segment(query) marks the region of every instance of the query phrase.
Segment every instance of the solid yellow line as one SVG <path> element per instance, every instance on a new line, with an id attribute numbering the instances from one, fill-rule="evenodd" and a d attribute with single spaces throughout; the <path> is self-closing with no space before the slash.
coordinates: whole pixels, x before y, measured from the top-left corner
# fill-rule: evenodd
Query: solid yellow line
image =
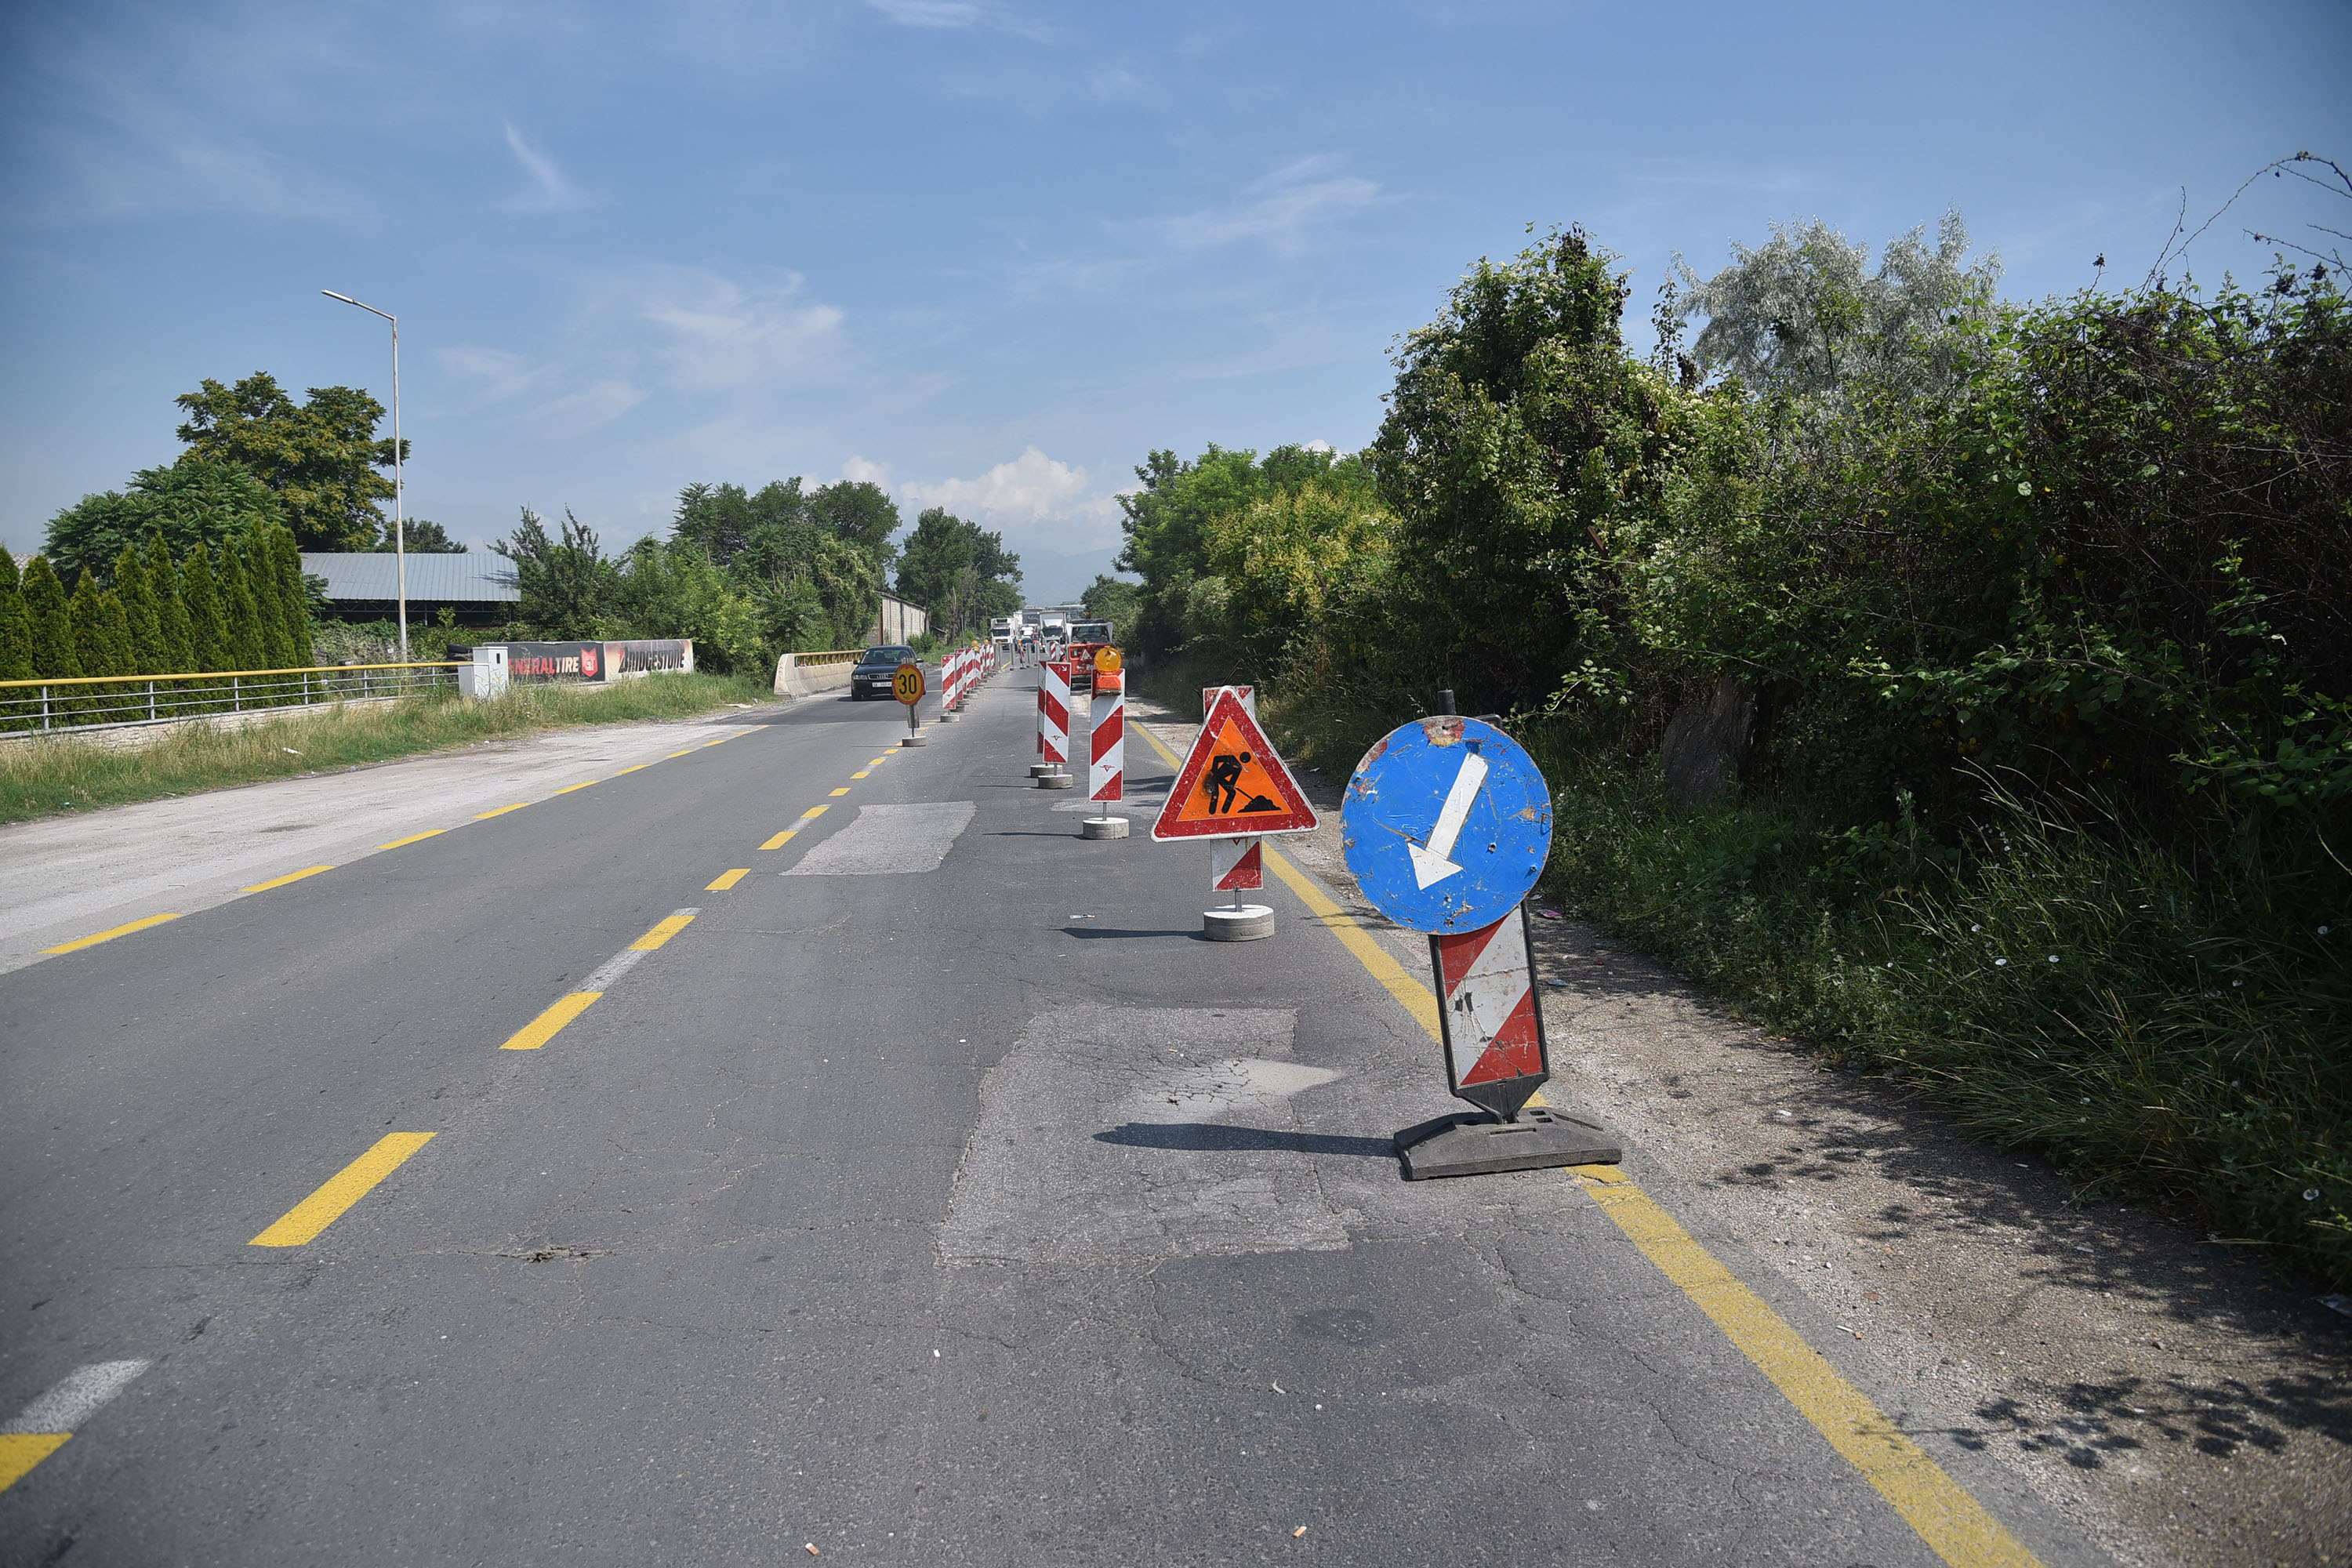
<path id="1" fill-rule="evenodd" d="M 1617 1166 L 1589 1165 L 1574 1172 L 1596 1184 L 1591 1194 L 1634 1245 L 1706 1315 L 1939 1556 L 1955 1568 L 2041 1568 L 2037 1558 L 1766 1304 L 1726 1268 Z M 1284 881 L 1436 1041 L 1443 1039 L 1434 998 L 1359 924 L 1286 860 L 1268 847 L 1264 858 Z M 1172 764 L 1178 761 L 1148 728 L 1137 725 Z"/>
<path id="2" fill-rule="evenodd" d="M 244 888 L 241 891 L 251 892 L 273 889 L 333 868 L 332 865 L 318 865 L 257 884 Z"/>
<path id="3" fill-rule="evenodd" d="M 779 833 L 759 847 L 763 851 L 777 849 L 796 835 L 797 829 L 789 829 Z"/>
<path id="4" fill-rule="evenodd" d="M 552 793 L 558 795 L 591 786 L 595 783 L 600 781 L 592 780 L 562 788 Z"/>
<path id="5" fill-rule="evenodd" d="M 664 760 L 689 755 L 691 748 L 668 753 Z"/>
<path id="6" fill-rule="evenodd" d="M 820 804 L 810 808 L 803 813 L 803 820 L 810 819 L 822 815 L 829 808 L 825 804 Z"/>
<path id="7" fill-rule="evenodd" d="M 621 776 L 650 766 L 651 763 L 640 764 L 636 764 L 631 767 L 618 770 L 614 776 Z"/>
<path id="8" fill-rule="evenodd" d="M 544 1011 L 530 1024 L 509 1038 L 500 1048 L 510 1050 L 537 1049 L 542 1047 L 567 1025 L 601 997 L 602 992 L 579 992 L 566 994 Z"/>
<path id="9" fill-rule="evenodd" d="M 666 918 L 630 945 L 633 950 L 649 952 L 656 950 L 692 922 L 695 917 L 691 915 L 675 915 Z"/>
<path id="10" fill-rule="evenodd" d="M 397 1132 L 387 1134 L 248 1244 L 265 1247 L 298 1247 L 314 1238 L 435 1136 L 429 1132 Z"/>
<path id="11" fill-rule="evenodd" d="M 4 1491 L 69 1439 L 72 1434 L 0 1434 L 0 1491 Z"/>
<path id="12" fill-rule="evenodd" d="M 530 803 L 518 803 L 477 815 L 476 820 L 488 819 L 517 810 L 525 808 Z"/>
<path id="13" fill-rule="evenodd" d="M 181 912 L 169 912 L 149 916 L 81 938 L 73 940 L 41 951 L 44 955 L 62 954 L 91 946 L 182 917 Z"/>
<path id="14" fill-rule="evenodd" d="M 436 829 L 420 833 L 388 843 L 377 846 L 378 849 L 387 849 L 403 847 L 439 835 L 447 830 L 442 829 Z"/>
<path id="15" fill-rule="evenodd" d="M 1964 1568 L 2039 1568 L 2035 1557 L 1859 1391 L 1615 1166 L 1580 1166 L 1576 1173 L 1594 1183 L 1591 1195 L 1642 1252 L 1693 1300 L 1947 1563 Z"/>
<path id="16" fill-rule="evenodd" d="M 731 735 L 719 737 L 700 744 L 705 748 L 721 743 L 737 737 Z"/>
<path id="17" fill-rule="evenodd" d="M 847 785 L 831 790 L 830 795 L 836 797 L 847 795 L 851 792 Z"/>
<path id="18" fill-rule="evenodd" d="M 733 868 L 725 872 L 706 887 L 706 890 L 715 891 L 730 889 L 737 882 L 749 874 L 750 868 Z"/>

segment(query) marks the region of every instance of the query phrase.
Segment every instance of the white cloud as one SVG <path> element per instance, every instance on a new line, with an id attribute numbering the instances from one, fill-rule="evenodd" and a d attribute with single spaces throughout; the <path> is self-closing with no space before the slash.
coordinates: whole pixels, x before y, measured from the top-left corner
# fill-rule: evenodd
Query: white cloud
<path id="1" fill-rule="evenodd" d="M 1306 248 L 1312 230 L 1333 223 L 1386 200 L 1377 183 L 1359 176 L 1337 174 L 1335 160 L 1320 156 L 1299 160 L 1245 186 L 1234 203 L 1221 208 L 1204 209 L 1165 220 L 1160 226 L 1161 236 L 1171 246 L 1184 249 L 1202 249 L 1249 240 L 1263 241 L 1280 257 L 1294 258 Z"/>
<path id="2" fill-rule="evenodd" d="M 858 456 L 853 456 L 841 466 L 840 476 L 843 480 L 853 482 L 871 482 L 887 490 L 892 487 L 892 466 L 887 463 L 876 463 Z"/>
<path id="3" fill-rule="evenodd" d="M 670 381 L 688 391 L 732 391 L 781 381 L 808 381 L 828 370 L 837 353 L 844 311 L 829 305 L 800 302 L 803 279 L 794 273 L 777 285 L 746 287 L 715 274 L 667 268 L 646 291 L 639 308 L 642 318 L 666 330 L 669 341 L 656 352 L 668 364 Z"/>
<path id="4" fill-rule="evenodd" d="M 534 193 L 505 203 L 509 211 L 549 211 L 572 210 L 587 205 L 584 197 L 572 186 L 551 159 L 530 146 L 510 121 L 504 126 L 508 148 L 539 189 Z"/>
<path id="5" fill-rule="evenodd" d="M 959 512 L 977 511 L 991 521 L 1037 522 L 1071 514 L 1089 489 L 1087 471 L 1049 458 L 1032 445 L 1017 459 L 998 465 L 976 479 L 950 479 L 935 485 L 908 483 L 902 492 L 919 506 L 941 506 Z"/>
<path id="6" fill-rule="evenodd" d="M 504 351 L 467 346 L 438 350 L 436 356 L 445 369 L 456 377 L 476 383 L 483 401 L 494 403 L 509 399 L 542 383 L 550 374 L 547 367 L 531 365 L 522 356 Z"/>
<path id="7" fill-rule="evenodd" d="M 645 400 L 648 393 L 621 377 L 604 377 L 590 382 L 573 392 L 551 401 L 533 412 L 536 422 L 553 432 L 573 434 L 594 429 L 613 420 Z"/>

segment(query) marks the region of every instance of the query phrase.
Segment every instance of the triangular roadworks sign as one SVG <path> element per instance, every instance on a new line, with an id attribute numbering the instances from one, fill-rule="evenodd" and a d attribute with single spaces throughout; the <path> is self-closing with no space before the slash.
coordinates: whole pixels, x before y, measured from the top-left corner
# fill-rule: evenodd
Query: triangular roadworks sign
<path id="1" fill-rule="evenodd" d="M 1305 795 L 1255 721 L 1231 689 L 1219 690 L 1152 830 L 1154 839 L 1255 836 L 1314 830 L 1318 822 Z"/>

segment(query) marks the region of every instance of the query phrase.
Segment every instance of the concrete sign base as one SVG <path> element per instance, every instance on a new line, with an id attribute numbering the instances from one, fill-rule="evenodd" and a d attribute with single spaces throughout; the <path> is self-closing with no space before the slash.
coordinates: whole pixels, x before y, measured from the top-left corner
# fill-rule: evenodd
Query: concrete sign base
<path id="1" fill-rule="evenodd" d="M 1029 771 L 1032 777 L 1036 778 L 1061 771 L 1062 764 L 1047 763 L 1030 763 Z"/>
<path id="2" fill-rule="evenodd" d="M 1275 928 L 1274 911 L 1271 906 L 1246 904 L 1209 909 L 1203 911 L 1203 934 L 1208 940 L 1221 942 L 1244 942 L 1272 937 Z"/>
<path id="3" fill-rule="evenodd" d="M 1620 1163 L 1622 1151 L 1614 1137 L 1599 1124 L 1545 1109 L 1524 1110 L 1517 1121 L 1505 1122 L 1476 1112 L 1457 1113 L 1399 1131 L 1393 1142 L 1409 1180 L 1594 1163 Z"/>
<path id="4" fill-rule="evenodd" d="M 1129 818 L 1105 816 L 1081 819 L 1081 837 L 1089 840 L 1126 839 L 1129 834 Z"/>
<path id="5" fill-rule="evenodd" d="M 903 747 L 916 747 L 927 744 L 927 736 L 918 733 L 901 737 L 898 744 Z"/>

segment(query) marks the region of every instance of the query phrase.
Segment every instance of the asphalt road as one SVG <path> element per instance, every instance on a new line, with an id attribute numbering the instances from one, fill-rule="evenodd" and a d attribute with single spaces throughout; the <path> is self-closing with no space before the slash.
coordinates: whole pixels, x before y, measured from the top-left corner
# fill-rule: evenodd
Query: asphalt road
<path id="1" fill-rule="evenodd" d="M 1276 939 L 1238 946 L 1201 942 L 1207 851 L 1151 844 L 1143 830 L 1171 769 L 1130 740 L 1134 838 L 1081 842 L 1068 795 L 1030 788 L 1030 696 L 1008 676 L 908 751 L 897 706 L 824 701 L 715 721 L 677 755 L 612 757 L 595 784 L 505 814 L 452 796 L 445 832 L 0 975 L 0 1460 L 71 1429 L 0 1496 L 0 1560 L 14 1563 L 773 1563 L 806 1555 L 888 1563 L 1927 1563 L 2027 1562 L 1996 1542 L 1944 1556 L 1578 1177 L 1560 1172 L 1405 1184 L 1388 1134 L 1449 1109 L 1434 1046 L 1354 951 L 1279 885 Z M 1821 1315 L 1677 1201 L 1633 1150 L 1626 1169 L 1822 1368 L 1901 1424 L 1901 1398 Z M 1914 1432 L 1924 1456 L 2047 1564 L 2095 1560 L 2001 1476 L 1933 1432 Z"/>

